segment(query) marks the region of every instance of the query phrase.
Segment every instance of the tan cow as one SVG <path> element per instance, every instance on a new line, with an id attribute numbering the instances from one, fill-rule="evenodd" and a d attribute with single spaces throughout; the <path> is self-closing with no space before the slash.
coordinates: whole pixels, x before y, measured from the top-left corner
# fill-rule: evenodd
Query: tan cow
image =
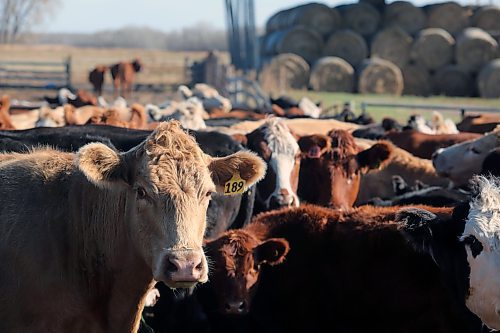
<path id="1" fill-rule="evenodd" d="M 147 292 L 158 280 L 173 288 L 188 287 L 207 280 L 207 263 L 202 247 L 208 205 L 212 192 L 221 190 L 234 174 L 238 174 L 250 186 L 264 176 L 265 164 L 251 152 L 240 152 L 221 158 L 213 158 L 203 153 L 194 140 L 181 129 L 177 121 L 162 123 L 146 140 L 128 152 L 120 153 L 101 143 L 91 143 L 83 147 L 75 154 L 46 149 L 26 154 L 1 155 L 0 162 L 0 261 L 2 265 L 0 276 L 0 332 L 137 332 Z"/>

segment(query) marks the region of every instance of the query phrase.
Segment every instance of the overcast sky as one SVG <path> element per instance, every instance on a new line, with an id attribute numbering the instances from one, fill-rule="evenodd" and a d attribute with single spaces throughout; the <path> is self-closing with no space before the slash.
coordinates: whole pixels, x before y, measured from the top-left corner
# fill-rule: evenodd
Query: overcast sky
<path id="1" fill-rule="evenodd" d="M 164 31 L 170 31 L 193 25 L 199 22 L 207 22 L 221 28 L 225 27 L 224 0 L 60 0 L 60 5 L 48 19 L 37 30 L 48 32 L 91 32 L 108 29 L 114 29 L 132 25 L 139 26 L 146 26 Z M 270 15 L 279 10 L 307 2 L 308 1 L 282 0 L 255 0 L 257 26 L 263 26 Z M 463 4 L 474 4 L 478 3 L 485 4 L 491 1 L 496 4 L 500 4 L 500 0 L 458 0 Z M 328 1 L 317 1 L 332 6 L 355 2 L 351 0 L 330 0 Z M 415 4 L 420 5 L 439 1 L 437 0 L 415 0 Z"/>

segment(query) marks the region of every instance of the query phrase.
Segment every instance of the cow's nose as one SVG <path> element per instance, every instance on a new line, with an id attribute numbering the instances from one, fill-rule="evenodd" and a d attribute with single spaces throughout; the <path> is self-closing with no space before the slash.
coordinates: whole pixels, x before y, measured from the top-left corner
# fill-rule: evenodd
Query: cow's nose
<path id="1" fill-rule="evenodd" d="M 231 314 L 243 314 L 247 312 L 247 308 L 246 303 L 245 301 L 228 301 L 225 305 L 224 309 L 226 313 Z"/>
<path id="2" fill-rule="evenodd" d="M 166 271 L 170 278 L 174 282 L 196 282 L 201 279 L 204 270 L 203 257 L 201 251 L 194 251 L 187 254 L 180 256 L 172 255 L 168 256 L 166 264 Z"/>

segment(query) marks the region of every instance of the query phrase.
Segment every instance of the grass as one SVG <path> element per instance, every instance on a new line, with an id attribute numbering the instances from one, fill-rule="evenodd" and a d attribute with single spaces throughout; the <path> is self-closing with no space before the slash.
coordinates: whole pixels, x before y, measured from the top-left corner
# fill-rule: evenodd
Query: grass
<path id="1" fill-rule="evenodd" d="M 201 60 L 206 56 L 207 52 L 175 52 L 160 50 L 123 49 L 119 48 L 87 48 L 58 45 L 0 45 L 0 61 L 44 61 L 57 62 L 62 61 L 68 57 L 72 58 L 72 82 L 76 88 L 91 90 L 91 87 L 87 80 L 88 72 L 98 64 L 111 64 L 124 60 L 140 57 L 145 64 L 144 70 L 139 73 L 135 82 L 145 84 L 162 84 L 170 88 L 166 91 L 158 93 L 148 92 L 138 92 L 134 93 L 132 100 L 142 103 L 160 103 L 169 98 L 173 87 L 188 80 L 188 75 L 185 71 L 185 62 Z M 295 90 L 286 93 L 299 100 L 303 95 L 314 101 L 322 101 L 324 107 L 338 105 L 340 110 L 344 102 L 350 102 L 354 104 L 356 113 L 360 112 L 361 102 L 368 102 L 411 104 L 428 104 L 478 106 L 485 107 L 500 108 L 500 99 L 466 98 L 457 98 L 438 96 L 428 98 L 409 96 L 398 97 L 385 95 L 366 95 Z M 381 120 L 384 116 L 390 116 L 404 122 L 411 113 L 422 113 L 426 118 L 430 118 L 430 110 L 395 108 L 370 107 L 366 110 L 377 120 Z M 14 98 L 33 100 L 40 99 L 44 94 L 51 95 L 55 93 L 48 91 L 16 90 L 5 90 L 0 93 L 8 93 Z M 109 77 L 106 77 L 104 97 L 111 98 L 111 82 Z M 456 121 L 460 118 L 460 113 L 456 111 L 445 111 L 444 115 Z"/>

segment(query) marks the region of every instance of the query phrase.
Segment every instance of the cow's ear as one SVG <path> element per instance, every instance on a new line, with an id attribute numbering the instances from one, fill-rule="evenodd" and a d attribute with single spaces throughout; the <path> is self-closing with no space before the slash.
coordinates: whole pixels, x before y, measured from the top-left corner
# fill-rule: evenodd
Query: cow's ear
<path id="1" fill-rule="evenodd" d="M 410 207 L 399 210 L 396 214 L 395 220 L 401 224 L 401 230 L 406 239 L 410 242 L 417 251 L 427 253 L 429 250 L 429 245 L 433 235 L 431 227 L 433 223 L 437 218 L 435 214 L 423 209 Z"/>
<path id="2" fill-rule="evenodd" d="M 361 171 L 365 172 L 371 169 L 376 169 L 384 167 L 389 161 L 393 154 L 394 148 L 392 144 L 384 142 L 381 142 L 374 145 L 370 148 L 363 151 L 357 154 L 357 159 L 358 165 Z"/>
<path id="3" fill-rule="evenodd" d="M 209 160 L 208 165 L 213 180 L 217 188 L 217 192 L 223 192 L 225 183 L 229 181 L 234 175 L 238 176 L 246 182 L 246 188 L 247 188 L 259 181 L 264 177 L 266 170 L 266 163 L 259 157 L 256 154 L 249 151 L 241 151 L 225 157 L 217 158 L 208 157 Z"/>
<path id="4" fill-rule="evenodd" d="M 290 249 L 288 241 L 282 238 L 270 238 L 254 248 L 254 259 L 257 264 L 264 264 L 274 265 L 282 263 Z"/>
<path id="5" fill-rule="evenodd" d="M 77 163 L 78 167 L 87 178 L 91 182 L 100 187 L 104 187 L 108 185 L 112 182 L 122 178 L 124 163 L 123 157 L 115 150 L 101 143 L 91 143 L 79 148 L 77 155 Z"/>

